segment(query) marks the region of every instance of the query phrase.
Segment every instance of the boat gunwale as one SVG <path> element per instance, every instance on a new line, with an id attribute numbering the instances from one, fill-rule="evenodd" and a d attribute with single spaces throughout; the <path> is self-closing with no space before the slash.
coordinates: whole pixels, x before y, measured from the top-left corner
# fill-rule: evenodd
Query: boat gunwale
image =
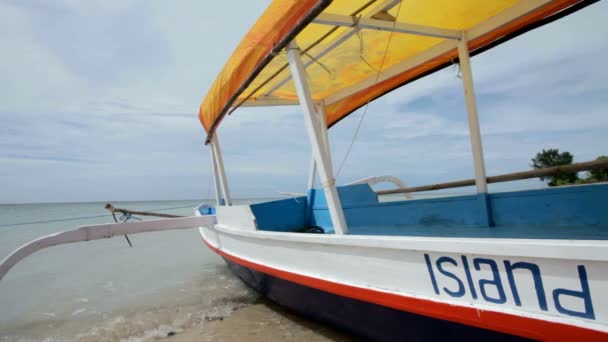
<path id="1" fill-rule="evenodd" d="M 427 237 L 364 235 L 349 235 L 278 232 L 261 230 L 248 231 L 219 223 L 209 228 L 233 236 L 291 243 L 298 243 L 337 246 L 418 251 L 457 253 L 475 254 L 499 256 L 568 260 L 608 261 L 608 240 L 542 239 L 451 237 Z M 222 222 L 220 217 L 217 222 Z"/>

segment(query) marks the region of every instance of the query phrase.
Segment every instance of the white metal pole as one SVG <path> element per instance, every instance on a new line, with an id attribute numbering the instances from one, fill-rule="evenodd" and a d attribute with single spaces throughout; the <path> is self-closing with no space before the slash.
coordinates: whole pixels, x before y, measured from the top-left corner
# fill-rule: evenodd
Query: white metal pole
<path id="1" fill-rule="evenodd" d="M 467 40 L 465 34 L 458 44 L 458 50 L 465 97 L 468 115 L 469 131 L 474 162 L 477 193 L 487 193 L 487 184 L 485 168 L 478 115 L 473 81 Z"/>
<path id="2" fill-rule="evenodd" d="M 217 165 L 213 146 L 213 142 L 212 140 L 209 147 L 211 158 L 211 159 L 213 179 L 215 189 L 216 205 L 219 206 L 223 204 L 222 201 L 222 196 L 220 186 L 220 182 L 219 178 Z"/>
<path id="3" fill-rule="evenodd" d="M 326 146 L 326 153 L 331 161 L 331 153 L 329 144 L 328 133 L 327 127 L 325 119 L 324 107 L 321 103 L 318 109 L 315 113 L 316 121 L 318 124 L 318 128 L 321 133 L 321 137 L 323 141 L 323 145 Z M 309 176 L 308 185 L 308 189 L 313 189 L 315 184 L 316 178 L 316 173 L 317 169 L 315 159 L 314 161 L 314 154 L 311 160 Z M 333 169 L 332 172 L 333 175 Z"/>
<path id="4" fill-rule="evenodd" d="M 316 111 L 317 117 L 317 121 L 320 129 L 319 131 L 321 134 L 321 138 L 325 147 L 328 158 L 331 162 L 331 151 L 330 147 L 328 134 L 328 130 L 325 118 L 324 103 L 320 103 L 317 112 Z M 329 168 L 330 166 L 330 171 L 333 175 L 333 167 L 330 162 Z"/>
<path id="5" fill-rule="evenodd" d="M 219 177 L 224 197 L 224 201 L 225 201 L 224 205 L 231 206 L 231 199 L 228 186 L 227 180 L 220 148 L 219 143 L 217 136 L 217 131 L 212 139 L 211 145 L 214 150 L 215 162 L 218 168 Z"/>
<path id="6" fill-rule="evenodd" d="M 314 157 L 315 156 L 311 157 L 310 166 L 309 176 L 308 181 L 308 185 L 307 189 L 309 190 L 314 188 L 315 183 L 316 179 L 316 163 Z"/>
<path id="7" fill-rule="evenodd" d="M 347 234 L 347 228 L 342 207 L 335 184 L 335 180 L 332 173 L 331 160 L 326 147 L 317 123 L 314 106 L 306 78 L 305 70 L 300 57 L 300 51 L 295 41 L 291 41 L 287 48 L 287 55 L 292 75 L 300 103 L 304 113 L 305 120 L 305 124 L 312 147 L 312 151 L 317 167 L 325 195 L 329 211 L 336 234 Z"/>

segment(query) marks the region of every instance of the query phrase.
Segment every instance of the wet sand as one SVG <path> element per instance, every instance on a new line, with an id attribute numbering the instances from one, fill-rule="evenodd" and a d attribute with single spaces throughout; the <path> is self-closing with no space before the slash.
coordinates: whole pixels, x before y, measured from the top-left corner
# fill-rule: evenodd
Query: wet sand
<path id="1" fill-rule="evenodd" d="M 317 322 L 306 319 L 282 308 L 268 301 L 262 301 L 234 311 L 229 316 L 207 316 L 203 321 L 180 332 L 172 333 L 165 340 L 169 342 L 208 341 L 233 341 L 256 342 L 279 341 L 298 341 L 315 342 L 338 341 L 349 342 L 357 340 L 352 336 Z"/>

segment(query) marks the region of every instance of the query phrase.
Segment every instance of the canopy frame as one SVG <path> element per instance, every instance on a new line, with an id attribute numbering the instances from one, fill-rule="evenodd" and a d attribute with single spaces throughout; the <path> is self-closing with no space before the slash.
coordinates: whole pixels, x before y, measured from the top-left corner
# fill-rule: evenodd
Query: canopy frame
<path id="1" fill-rule="evenodd" d="M 467 36 L 470 44 L 470 55 L 475 55 L 479 47 L 485 51 L 483 44 L 488 42 L 480 42 L 474 41 L 482 36 L 518 19 L 552 2 L 552 0 L 530 0 L 524 1 L 465 31 L 448 30 L 426 26 L 382 20 L 372 18 L 376 14 L 389 10 L 401 1 L 395 0 L 386 0 L 363 16 L 359 17 L 357 26 L 352 16 L 321 13 L 311 21 L 317 24 L 332 25 L 336 27 L 345 26 L 353 28 L 335 38 L 325 49 L 314 55 L 310 55 L 311 60 L 304 62 L 305 68 L 313 64 L 318 60 L 339 46 L 366 25 L 365 28 L 427 36 L 441 37 L 447 40 L 423 52 L 383 71 L 378 75 L 373 75 L 358 83 L 343 89 L 323 99 L 312 99 L 316 101 L 323 101 L 328 106 L 351 96 L 378 83 L 385 81 L 434 59 L 449 55 L 452 63 L 456 63 L 458 58 L 457 45 L 463 35 Z M 250 92 L 245 99 L 232 108 L 231 112 L 240 106 L 275 106 L 296 105 L 300 102 L 295 99 L 276 98 L 270 94 L 292 79 L 291 75 L 287 75 L 276 82 L 274 86 L 260 96 L 253 97 L 257 89 Z M 575 11 L 597 0 L 592 0 L 573 9 Z M 272 76 L 261 84 L 265 85 L 274 80 L 277 75 Z M 415 80 L 415 78 L 397 86 L 398 87 Z M 509 39 L 500 38 L 495 38 L 503 42 Z M 562 12 L 558 12 L 555 16 L 560 16 Z M 563 11 L 570 13 L 569 8 Z M 336 123 L 330 122 L 329 127 Z"/>
<path id="2" fill-rule="evenodd" d="M 205 145 L 210 143 L 219 124 L 226 114 L 230 113 L 239 106 L 233 107 L 239 95 L 244 92 L 257 76 L 271 61 L 279 52 L 285 48 L 290 41 L 294 39 L 296 35 L 300 32 L 320 13 L 330 4 L 331 0 L 319 0 L 317 4 L 307 13 L 303 17 L 289 32 L 278 41 L 264 58 L 258 63 L 245 80 L 234 92 L 220 110 L 217 116 L 211 123 L 207 131 L 207 137 L 205 141 Z M 201 112 L 199 111 L 199 117 Z"/>
<path id="3" fill-rule="evenodd" d="M 331 158 L 329 151 L 327 135 L 327 127 L 325 122 L 317 119 L 318 113 L 322 113 L 322 109 L 316 110 L 310 94 L 310 90 L 308 86 L 299 48 L 293 39 L 287 46 L 287 54 L 290 68 L 304 115 L 306 127 L 310 141 L 314 158 L 326 199 L 327 204 L 333 226 L 335 233 L 340 235 L 349 233 L 348 231 L 340 199 L 337 190 L 333 173 Z"/>
<path id="4" fill-rule="evenodd" d="M 315 55 L 308 61 L 304 63 L 304 68 L 306 68 L 314 63 L 314 60 L 318 60 L 339 46 L 359 31 L 359 27 L 354 27 L 354 30 L 348 30 L 339 35 L 324 49 Z M 384 0 L 378 5 L 372 8 L 369 13 L 360 17 L 360 20 L 363 19 L 369 18 L 377 13 L 386 12 L 398 4 L 401 0 Z M 291 80 L 291 74 L 289 74 L 278 81 L 270 90 L 266 92 L 261 101 L 271 98 L 270 94 Z M 243 102 L 245 106 L 252 104 L 259 103 L 259 99 L 251 101 L 247 100 Z M 298 101 L 287 101 L 284 105 L 297 105 Z M 258 90 L 256 89 L 246 98 L 250 98 Z M 271 78 L 262 83 L 263 84 L 273 81 L 273 79 Z M 315 45 L 312 45 L 303 51 L 305 52 Z M 357 14 L 353 14 L 351 17 L 355 16 Z M 315 20 L 319 19 L 319 15 Z M 333 25 L 337 28 L 338 26 Z"/>
<path id="5" fill-rule="evenodd" d="M 358 29 L 367 29 L 385 31 L 399 33 L 404 33 L 445 39 L 460 40 L 461 36 L 460 32 L 456 30 L 438 28 L 434 27 L 414 24 L 397 22 L 386 20 L 382 20 L 371 18 L 359 18 L 354 16 L 350 16 L 326 13 L 321 13 L 312 23 L 326 25 L 352 27 Z"/>

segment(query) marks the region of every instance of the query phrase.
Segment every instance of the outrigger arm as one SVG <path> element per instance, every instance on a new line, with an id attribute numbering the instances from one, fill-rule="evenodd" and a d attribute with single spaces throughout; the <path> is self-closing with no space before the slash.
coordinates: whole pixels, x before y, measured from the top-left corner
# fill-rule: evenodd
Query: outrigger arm
<path id="1" fill-rule="evenodd" d="M 71 243 L 109 238 L 130 234 L 180 229 L 186 229 L 204 226 L 214 225 L 217 218 L 213 215 L 207 215 L 203 216 L 197 216 L 156 220 L 94 225 L 82 226 L 77 229 L 55 233 L 41 237 L 26 244 L 17 249 L 0 262 L 0 280 L 4 277 L 7 272 L 20 261 L 37 251 L 48 247 Z"/>

